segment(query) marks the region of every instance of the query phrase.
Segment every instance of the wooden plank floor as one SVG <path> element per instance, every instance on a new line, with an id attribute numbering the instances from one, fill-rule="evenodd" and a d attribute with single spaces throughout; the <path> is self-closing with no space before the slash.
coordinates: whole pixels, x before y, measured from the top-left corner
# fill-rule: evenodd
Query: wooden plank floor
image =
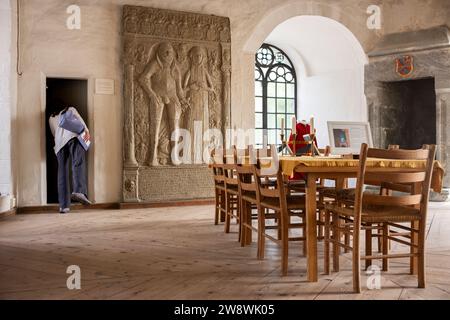
<path id="1" fill-rule="evenodd" d="M 352 294 L 350 259 L 344 255 L 341 259 L 342 271 L 328 276 L 322 274 L 322 243 L 319 243 L 319 283 L 306 282 L 306 260 L 301 255 L 301 246 L 298 242 L 291 245 L 288 277 L 280 277 L 280 250 L 275 244 L 268 243 L 265 261 L 256 260 L 256 244 L 242 249 L 237 241 L 236 225 L 233 233 L 223 234 L 223 225 L 213 226 L 213 206 L 158 208 L 131 210 L 114 210 L 74 211 L 67 215 L 51 214 L 18 215 L 0 220 L 0 299 L 450 299 L 450 204 L 434 204 L 430 205 L 429 229 L 427 243 L 427 275 L 428 285 L 426 289 L 417 289 L 417 278 L 408 274 L 409 268 L 406 259 L 391 263 L 390 271 L 382 274 L 382 290 L 369 290 L 365 287 L 366 279 L 364 272 L 362 278 L 363 294 Z M 73 264 L 81 267 L 81 290 L 68 290 L 66 286 L 66 267 Z"/>

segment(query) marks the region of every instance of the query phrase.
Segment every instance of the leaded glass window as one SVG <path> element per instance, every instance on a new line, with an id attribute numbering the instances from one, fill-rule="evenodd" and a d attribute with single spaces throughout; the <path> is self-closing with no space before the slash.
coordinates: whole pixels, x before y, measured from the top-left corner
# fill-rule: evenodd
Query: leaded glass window
<path id="1" fill-rule="evenodd" d="M 262 145 L 265 134 L 268 138 L 267 144 L 280 144 L 281 123 L 281 119 L 285 118 L 285 127 L 290 129 L 292 116 L 296 114 L 297 105 L 296 100 L 297 95 L 295 70 L 292 63 L 286 54 L 280 49 L 272 45 L 267 44 L 263 44 L 257 52 L 255 56 L 255 141 L 256 145 Z M 289 130 L 285 128 L 285 137 L 288 138 Z"/>

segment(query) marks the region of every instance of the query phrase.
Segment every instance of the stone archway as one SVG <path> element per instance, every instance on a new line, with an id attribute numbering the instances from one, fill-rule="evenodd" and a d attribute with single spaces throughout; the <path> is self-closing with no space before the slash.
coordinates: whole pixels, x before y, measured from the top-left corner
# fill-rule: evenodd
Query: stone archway
<path id="1" fill-rule="evenodd" d="M 249 35 L 245 40 L 242 48 L 244 52 L 253 54 L 274 28 L 278 25 L 292 17 L 306 15 L 319 16 L 329 18 L 338 22 L 344 26 L 350 31 L 349 36 L 354 37 L 355 41 L 361 44 L 362 50 L 366 53 L 377 38 L 377 34 L 366 27 L 367 16 L 365 11 L 358 8 L 342 8 L 339 6 L 327 4 L 324 0 L 321 2 L 299 2 L 286 4 L 274 9 L 261 19 L 251 31 Z"/>
<path id="2" fill-rule="evenodd" d="M 352 39 L 356 50 L 359 50 L 365 56 L 366 52 L 370 50 L 377 39 L 379 35 L 377 31 L 370 30 L 366 27 L 367 19 L 366 8 L 353 6 L 345 7 L 338 5 L 331 5 L 325 1 L 319 1 L 315 2 L 298 2 L 281 5 L 275 8 L 265 15 L 252 27 L 251 26 L 245 35 L 239 34 L 234 45 L 234 50 L 232 79 L 232 90 L 233 94 L 232 101 L 232 123 L 238 127 L 247 128 L 253 128 L 254 120 L 254 97 L 250 93 L 254 91 L 253 75 L 254 71 L 254 54 L 261 44 L 276 26 L 293 17 L 306 15 L 311 16 L 318 16 L 332 19 L 337 22 L 348 31 L 347 36 Z"/>

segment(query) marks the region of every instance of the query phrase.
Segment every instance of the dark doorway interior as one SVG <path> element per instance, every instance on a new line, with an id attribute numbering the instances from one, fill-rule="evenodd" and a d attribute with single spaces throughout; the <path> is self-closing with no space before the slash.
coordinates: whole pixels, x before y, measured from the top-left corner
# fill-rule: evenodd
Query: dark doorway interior
<path id="1" fill-rule="evenodd" d="M 57 182 L 57 160 L 54 151 L 54 139 L 49 127 L 48 120 L 50 116 L 53 112 L 58 112 L 67 106 L 72 106 L 76 108 L 87 124 L 88 120 L 87 115 L 87 80 L 52 78 L 46 78 L 46 110 L 45 114 L 46 120 L 46 157 L 47 161 L 46 165 L 47 171 L 47 203 L 58 203 Z"/>
<path id="2" fill-rule="evenodd" d="M 423 79 L 385 83 L 386 97 L 386 105 L 381 116 L 381 125 L 385 130 L 385 137 L 386 147 L 390 144 L 400 145 L 401 148 L 410 149 L 416 149 L 421 148 L 423 144 L 436 144 L 436 104 L 435 85 L 434 78 Z"/>

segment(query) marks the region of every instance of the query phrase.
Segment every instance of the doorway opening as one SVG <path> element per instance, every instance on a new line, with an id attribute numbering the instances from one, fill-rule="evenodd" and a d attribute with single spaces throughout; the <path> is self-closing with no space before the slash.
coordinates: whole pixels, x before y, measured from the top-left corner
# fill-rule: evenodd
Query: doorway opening
<path id="1" fill-rule="evenodd" d="M 390 144 L 400 145 L 401 148 L 410 149 L 417 149 L 421 148 L 423 144 L 436 144 L 436 105 L 435 82 L 434 78 L 426 78 L 422 79 L 384 83 L 385 93 L 385 106 L 381 116 L 380 124 L 384 130 L 385 134 L 385 145 L 381 147 L 386 147 Z"/>
<path id="2" fill-rule="evenodd" d="M 46 135 L 46 153 L 47 203 L 49 204 L 58 203 L 57 176 L 58 165 L 56 156 L 54 152 L 54 139 L 49 126 L 48 119 L 52 113 L 61 111 L 65 107 L 75 107 L 86 123 L 88 123 L 88 117 L 87 107 L 88 103 L 87 91 L 88 85 L 87 80 L 80 79 L 46 78 L 46 107 L 45 111 Z M 86 169 L 88 166 L 88 159 L 86 156 Z M 71 178 L 71 169 L 69 165 L 69 175 Z M 72 186 L 70 183 L 70 190 L 72 190 Z"/>

